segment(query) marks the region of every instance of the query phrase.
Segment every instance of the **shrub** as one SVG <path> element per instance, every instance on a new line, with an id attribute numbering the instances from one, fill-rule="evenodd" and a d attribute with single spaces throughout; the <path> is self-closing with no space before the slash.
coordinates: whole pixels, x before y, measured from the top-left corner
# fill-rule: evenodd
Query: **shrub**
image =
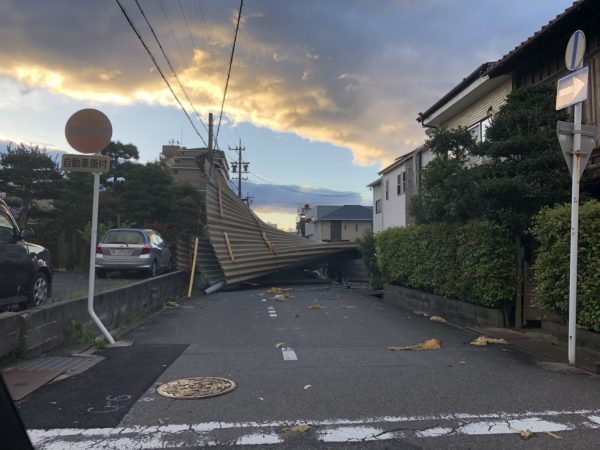
<path id="1" fill-rule="evenodd" d="M 377 259 L 379 268 L 385 281 L 463 301 L 490 307 L 498 307 L 514 302 L 516 290 L 515 272 L 516 249 L 507 232 L 499 226 L 488 222 L 470 222 L 464 225 L 454 224 L 429 224 L 385 230 L 376 236 Z"/>
<path id="2" fill-rule="evenodd" d="M 545 208 L 536 215 L 532 232 L 539 244 L 536 254 L 535 269 L 535 287 L 534 297 L 536 304 L 546 310 L 556 312 L 564 318 L 568 317 L 570 241 L 570 203 L 552 208 Z M 579 227 L 577 293 L 577 323 L 600 332 L 600 201 L 591 201 L 581 205 L 579 213 Z"/>

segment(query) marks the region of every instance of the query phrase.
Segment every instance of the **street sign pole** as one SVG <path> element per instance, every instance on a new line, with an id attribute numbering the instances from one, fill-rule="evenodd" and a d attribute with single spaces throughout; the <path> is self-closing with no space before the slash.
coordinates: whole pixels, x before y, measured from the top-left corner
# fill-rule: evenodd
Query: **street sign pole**
<path id="1" fill-rule="evenodd" d="M 573 155 L 572 186 L 571 224 L 570 247 L 570 264 L 569 287 L 569 320 L 568 329 L 569 333 L 568 346 L 568 360 L 570 365 L 575 365 L 576 361 L 576 326 L 577 298 L 578 234 L 578 224 L 580 179 L 581 149 L 581 127 L 582 103 L 580 102 L 574 105 Z"/>
<path id="2" fill-rule="evenodd" d="M 94 311 L 95 277 L 95 257 L 97 242 L 98 209 L 99 199 L 99 192 L 100 172 L 94 172 L 93 200 L 92 213 L 92 218 L 90 242 L 89 276 L 88 279 L 88 312 L 93 320 L 101 331 L 104 336 L 110 344 L 114 344 L 115 342 L 112 336 L 103 324 Z"/>

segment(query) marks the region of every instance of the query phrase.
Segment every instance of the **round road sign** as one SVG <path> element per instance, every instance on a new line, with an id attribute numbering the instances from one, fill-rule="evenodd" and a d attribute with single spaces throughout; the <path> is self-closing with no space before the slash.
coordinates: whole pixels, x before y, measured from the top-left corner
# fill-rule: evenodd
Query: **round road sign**
<path id="1" fill-rule="evenodd" d="M 112 127 L 109 119 L 105 114 L 95 109 L 83 109 L 73 114 L 68 120 L 65 129 L 65 135 L 68 142 L 74 149 L 80 152 L 92 154 L 97 153 L 104 149 L 109 143 L 112 136 Z"/>
<path id="2" fill-rule="evenodd" d="M 576 30 L 571 36 L 569 40 L 565 54 L 565 63 L 568 70 L 572 71 L 576 70 L 581 67 L 582 62 L 586 47 L 586 43 L 585 34 L 580 30 Z"/>

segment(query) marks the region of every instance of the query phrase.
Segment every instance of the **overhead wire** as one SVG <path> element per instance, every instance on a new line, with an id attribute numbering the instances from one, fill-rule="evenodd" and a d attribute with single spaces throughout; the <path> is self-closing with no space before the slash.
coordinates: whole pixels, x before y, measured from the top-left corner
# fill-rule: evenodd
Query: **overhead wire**
<path id="1" fill-rule="evenodd" d="M 235 50 L 239 29 L 242 13 L 243 4 L 243 0 L 240 0 L 240 4 L 234 36 L 231 54 L 230 57 L 229 64 L 226 81 L 223 96 L 221 107 L 215 139 L 217 139 L 219 134 L 223 113 L 230 78 L 232 67 Z"/>
<path id="2" fill-rule="evenodd" d="M 154 65 L 166 84 L 172 94 L 186 116 L 192 127 L 196 133 L 200 138 L 205 145 L 207 145 L 206 142 L 194 124 L 192 119 L 179 99 L 176 94 L 164 73 L 158 64 L 156 59 L 132 21 L 120 0 L 115 0 L 125 17 L 128 23 L 142 44 L 144 48 L 150 57 Z"/>
<path id="3" fill-rule="evenodd" d="M 190 107 L 196 115 L 199 121 L 203 126 L 208 133 L 208 129 L 192 102 L 179 78 L 175 69 L 169 58 L 166 53 L 153 27 L 150 23 L 147 17 L 138 0 L 134 0 L 151 32 L 165 59 L 172 73 L 188 103 Z M 203 138 L 202 140 L 205 145 L 207 145 Z"/>
<path id="4" fill-rule="evenodd" d="M 185 63 L 186 59 L 177 39 L 176 35 L 169 19 L 166 11 L 162 2 L 162 0 L 158 0 L 158 2 L 160 6 L 167 23 L 171 32 L 171 34 L 175 42 L 175 44 L 179 52 L 182 59 L 182 62 Z"/>

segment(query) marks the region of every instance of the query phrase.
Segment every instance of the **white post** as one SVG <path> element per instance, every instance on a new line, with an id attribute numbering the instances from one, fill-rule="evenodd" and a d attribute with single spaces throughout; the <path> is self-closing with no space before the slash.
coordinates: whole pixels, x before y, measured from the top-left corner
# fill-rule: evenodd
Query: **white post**
<path id="1" fill-rule="evenodd" d="M 580 102 L 574 105 L 574 124 L 573 147 L 572 184 L 571 232 L 570 247 L 569 310 L 569 322 L 568 359 L 570 365 L 575 365 L 576 359 L 576 312 L 577 292 L 578 232 L 578 218 L 579 202 L 580 180 L 581 148 L 581 135 L 582 103 Z"/>
<path id="2" fill-rule="evenodd" d="M 113 338 L 96 314 L 94 310 L 94 298 L 95 276 L 95 258 L 97 239 L 98 211 L 99 195 L 99 189 L 100 173 L 95 172 L 94 175 L 93 200 L 92 221 L 90 241 L 89 279 L 88 282 L 88 312 L 107 340 L 110 344 L 114 344 L 115 342 Z"/>

